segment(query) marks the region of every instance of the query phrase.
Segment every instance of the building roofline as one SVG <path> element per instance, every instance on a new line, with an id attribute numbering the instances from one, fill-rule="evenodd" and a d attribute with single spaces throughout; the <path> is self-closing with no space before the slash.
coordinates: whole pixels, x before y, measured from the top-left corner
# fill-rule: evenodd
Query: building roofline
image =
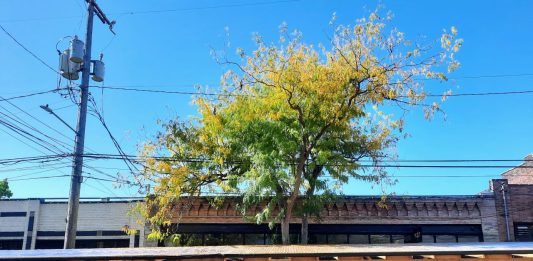
<path id="1" fill-rule="evenodd" d="M 480 195 L 388 195 L 385 197 L 389 200 L 409 200 L 432 199 L 470 199 L 489 198 L 493 198 L 493 194 L 484 194 Z M 86 198 L 80 198 L 80 203 L 127 203 L 144 201 L 145 197 L 105 197 L 101 198 L 97 197 L 88 197 Z M 22 201 L 37 200 L 44 204 L 67 203 L 68 198 L 51 197 L 52 198 L 22 198 L 0 199 L 0 201 Z M 337 201 L 348 200 L 352 200 L 373 199 L 378 200 L 383 197 L 380 195 L 343 195 L 336 197 Z M 237 196 L 224 196 L 230 199 L 238 198 Z M 207 198 L 211 196 L 202 196 L 198 198 Z"/>

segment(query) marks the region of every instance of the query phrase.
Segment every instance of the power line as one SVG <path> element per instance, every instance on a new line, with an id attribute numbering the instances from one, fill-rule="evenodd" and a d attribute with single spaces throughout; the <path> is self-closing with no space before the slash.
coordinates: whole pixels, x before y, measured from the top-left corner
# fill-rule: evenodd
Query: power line
<path id="1" fill-rule="evenodd" d="M 89 87 L 96 88 L 104 89 L 119 90 L 128 91 L 139 92 L 160 93 L 168 94 L 189 95 L 196 95 L 217 96 L 245 96 L 241 94 L 219 93 L 195 92 L 175 91 L 164 90 L 154 89 L 132 88 L 126 87 L 101 86 L 91 86 Z"/>
<path id="2" fill-rule="evenodd" d="M 523 94 L 528 94 L 533 93 L 533 90 L 526 90 L 522 91 L 516 91 L 496 92 L 490 92 L 470 93 L 461 93 L 445 95 L 431 94 L 425 95 L 428 97 L 443 97 L 441 96 L 452 97 L 471 96 L 484 96 L 503 95 Z"/>
<path id="3" fill-rule="evenodd" d="M 199 7 L 182 8 L 168 9 L 155 10 L 139 11 L 128 11 L 116 13 L 111 13 L 111 15 L 131 15 L 148 14 L 161 13 L 174 12 L 191 11 L 204 10 L 215 9 L 235 7 L 246 7 L 255 6 L 268 5 L 284 3 L 298 2 L 301 0 L 281 0 L 277 1 L 253 2 L 234 4 L 225 4 L 209 6 Z"/>
<path id="4" fill-rule="evenodd" d="M 152 10 L 142 11 L 126 11 L 114 13 L 110 13 L 110 15 L 142 15 L 158 13 L 175 12 L 193 11 L 215 9 L 235 7 L 241 7 L 256 6 L 276 4 L 284 3 L 297 2 L 302 0 L 281 0 L 279 1 L 254 2 L 235 4 L 229 4 L 208 6 L 198 7 L 182 8 L 168 9 Z M 24 22 L 36 21 L 51 20 L 74 19 L 80 18 L 80 16 L 66 16 L 64 17 L 51 17 L 29 18 L 18 19 L 4 20 L 0 21 L 3 23 Z"/>
<path id="5" fill-rule="evenodd" d="M 93 96 L 90 96 L 90 100 L 92 104 L 92 108 L 95 115 L 102 125 L 108 134 L 118 152 L 122 157 L 121 157 L 132 174 L 133 172 L 133 168 L 138 172 L 139 170 L 135 165 L 128 157 L 108 127 L 103 116 L 99 111 L 95 100 Z"/>
<path id="6" fill-rule="evenodd" d="M 34 53 L 27 48 L 21 43 L 12 35 L 1 25 L 0 24 L 0 29 L 6 34 L 15 42 L 22 48 L 45 66 L 57 74 L 61 74 L 58 71 L 48 64 L 42 59 Z"/>
<path id="7" fill-rule="evenodd" d="M 65 177 L 69 177 L 72 175 L 55 175 L 53 176 L 49 176 L 35 177 L 29 178 L 11 179 L 6 179 L 10 182 L 15 181 L 23 181 L 32 180 L 47 179 L 54 178 Z"/>
<path id="8" fill-rule="evenodd" d="M 533 162 L 533 160 L 527 159 L 396 159 L 398 160 L 390 159 L 385 159 L 380 161 L 383 162 L 450 162 Z M 186 162 L 194 162 L 209 161 L 208 159 L 196 158 L 187 158 L 179 159 L 174 157 L 156 156 L 151 157 L 145 156 L 138 156 L 126 154 L 127 157 L 132 158 L 139 160 L 151 159 L 164 160 Z M 0 159 L 0 163 L 3 161 L 13 161 L 31 159 L 29 160 L 35 159 L 39 160 L 43 158 L 53 158 L 70 157 L 72 154 L 52 154 L 54 155 L 37 156 L 33 156 L 14 158 Z M 86 153 L 81 156 L 98 159 L 121 159 L 122 155 L 120 154 L 112 154 L 100 153 L 96 154 Z M 359 160 L 359 162 L 370 162 L 370 160 Z"/>
<path id="9" fill-rule="evenodd" d="M 189 95 L 217 96 L 226 96 L 230 97 L 245 96 L 252 96 L 247 94 L 218 93 L 198 92 L 176 91 L 165 90 L 157 89 L 133 88 L 128 87 L 108 86 L 89 86 L 95 88 L 128 91 L 137 92 L 160 93 L 166 94 Z M 528 94 L 533 93 L 533 90 L 525 90 L 521 91 L 516 91 L 494 92 L 465 93 L 447 94 L 449 95 L 437 94 L 427 94 L 426 97 L 444 97 L 442 96 L 451 97 L 476 96 L 482 96 L 505 95 Z M 401 98 L 408 96 L 397 96 Z"/>
<path id="10" fill-rule="evenodd" d="M 25 98 L 38 95 L 50 93 L 56 92 L 65 88 L 58 88 L 54 89 L 43 91 L 31 93 L 23 95 L 15 96 L 7 98 L 0 97 L 0 101 L 9 101 L 11 100 Z"/>
<path id="11" fill-rule="evenodd" d="M 464 76 L 460 76 L 448 78 L 451 80 L 458 79 L 471 79 L 490 78 L 498 78 L 517 77 L 528 77 L 533 76 L 533 73 L 519 73 L 517 74 L 504 74 L 484 75 L 480 75 Z"/>

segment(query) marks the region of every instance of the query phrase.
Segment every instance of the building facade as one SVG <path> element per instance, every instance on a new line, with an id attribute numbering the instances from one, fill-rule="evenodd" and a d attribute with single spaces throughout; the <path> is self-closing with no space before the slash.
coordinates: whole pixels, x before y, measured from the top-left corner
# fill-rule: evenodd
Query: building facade
<path id="1" fill-rule="evenodd" d="M 0 249 L 52 249 L 63 248 L 64 234 L 66 223 L 67 204 L 66 200 L 44 199 L 15 199 L 11 200 L 0 200 Z M 144 237 L 139 235 L 144 234 L 144 226 L 137 223 L 138 218 L 127 213 L 140 200 L 129 200 L 117 199 L 111 200 L 107 198 L 98 200 L 85 200 L 81 202 L 79 210 L 78 227 L 76 246 L 78 248 L 138 247 L 144 245 Z M 123 231 L 127 228 L 140 231 L 135 235 L 128 235 Z"/>
<path id="2" fill-rule="evenodd" d="M 504 173 L 501 179 L 490 180 L 490 190 L 476 195 L 448 196 L 401 196 L 389 197 L 385 202 L 386 207 L 379 206 L 380 197 L 370 196 L 352 196 L 340 197 L 333 203 L 324 206 L 320 220 L 311 219 L 309 226 L 309 244 L 360 244 L 415 243 L 491 242 L 502 241 L 533 241 L 533 184 L 527 175 L 533 175 L 531 168 L 518 167 Z M 274 244 L 280 241 L 279 227 L 269 228 L 267 224 L 258 225 L 244 220 L 237 210 L 237 200 L 229 197 L 217 208 L 211 206 L 206 198 L 196 198 L 182 214 L 175 231 L 181 236 L 174 243 L 147 240 L 149 230 L 137 216 L 130 211 L 141 199 L 110 198 L 102 199 L 87 199 L 81 202 L 80 207 L 76 248 L 124 247 L 140 247 L 174 245 Z M 0 200 L 0 249 L 32 249 L 63 248 L 67 200 L 39 199 Z M 292 243 L 299 243 L 300 220 L 296 217 L 290 227 Z M 125 229 L 136 230 L 135 234 L 127 235 Z M 512 178 L 507 179 L 511 173 L 515 173 Z M 526 160 L 526 164 L 533 163 Z"/>

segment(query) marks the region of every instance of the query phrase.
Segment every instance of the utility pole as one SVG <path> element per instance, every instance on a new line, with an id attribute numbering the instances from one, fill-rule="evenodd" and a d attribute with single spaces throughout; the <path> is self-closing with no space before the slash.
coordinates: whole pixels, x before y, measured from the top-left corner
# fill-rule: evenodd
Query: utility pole
<path id="1" fill-rule="evenodd" d="M 111 32 L 114 22 L 109 21 L 95 2 L 95 0 L 86 0 L 88 9 L 86 35 L 85 40 L 85 49 L 83 59 L 82 73 L 80 89 L 80 103 L 78 113 L 78 118 L 76 130 L 73 165 L 72 172 L 67 214 L 64 247 L 66 249 L 75 248 L 78 215 L 80 194 L 80 190 L 82 179 L 82 174 L 85 134 L 89 91 L 89 83 L 91 72 L 91 51 L 92 43 L 93 17 L 95 13 L 103 23 L 109 25 Z"/>

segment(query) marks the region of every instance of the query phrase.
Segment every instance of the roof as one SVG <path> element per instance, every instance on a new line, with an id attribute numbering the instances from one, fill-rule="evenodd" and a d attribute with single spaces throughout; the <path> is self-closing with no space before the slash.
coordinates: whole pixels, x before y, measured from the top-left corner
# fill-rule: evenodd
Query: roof
<path id="1" fill-rule="evenodd" d="M 33 250 L 12 250 L 0 251 L 0 259 L 23 260 L 47 259 L 52 260 L 81 259 L 87 260 L 106 259 L 148 259 L 171 258 L 217 258 L 270 257 L 299 257 L 314 256 L 327 257 L 350 256 L 406 256 L 429 255 L 470 255 L 493 254 L 533 254 L 533 242 L 499 242 L 497 243 L 459 243 L 437 244 L 359 245 L 301 245 L 279 246 L 251 246 L 247 245 L 225 246 L 179 247 L 151 248 L 125 248 L 103 249 Z"/>

